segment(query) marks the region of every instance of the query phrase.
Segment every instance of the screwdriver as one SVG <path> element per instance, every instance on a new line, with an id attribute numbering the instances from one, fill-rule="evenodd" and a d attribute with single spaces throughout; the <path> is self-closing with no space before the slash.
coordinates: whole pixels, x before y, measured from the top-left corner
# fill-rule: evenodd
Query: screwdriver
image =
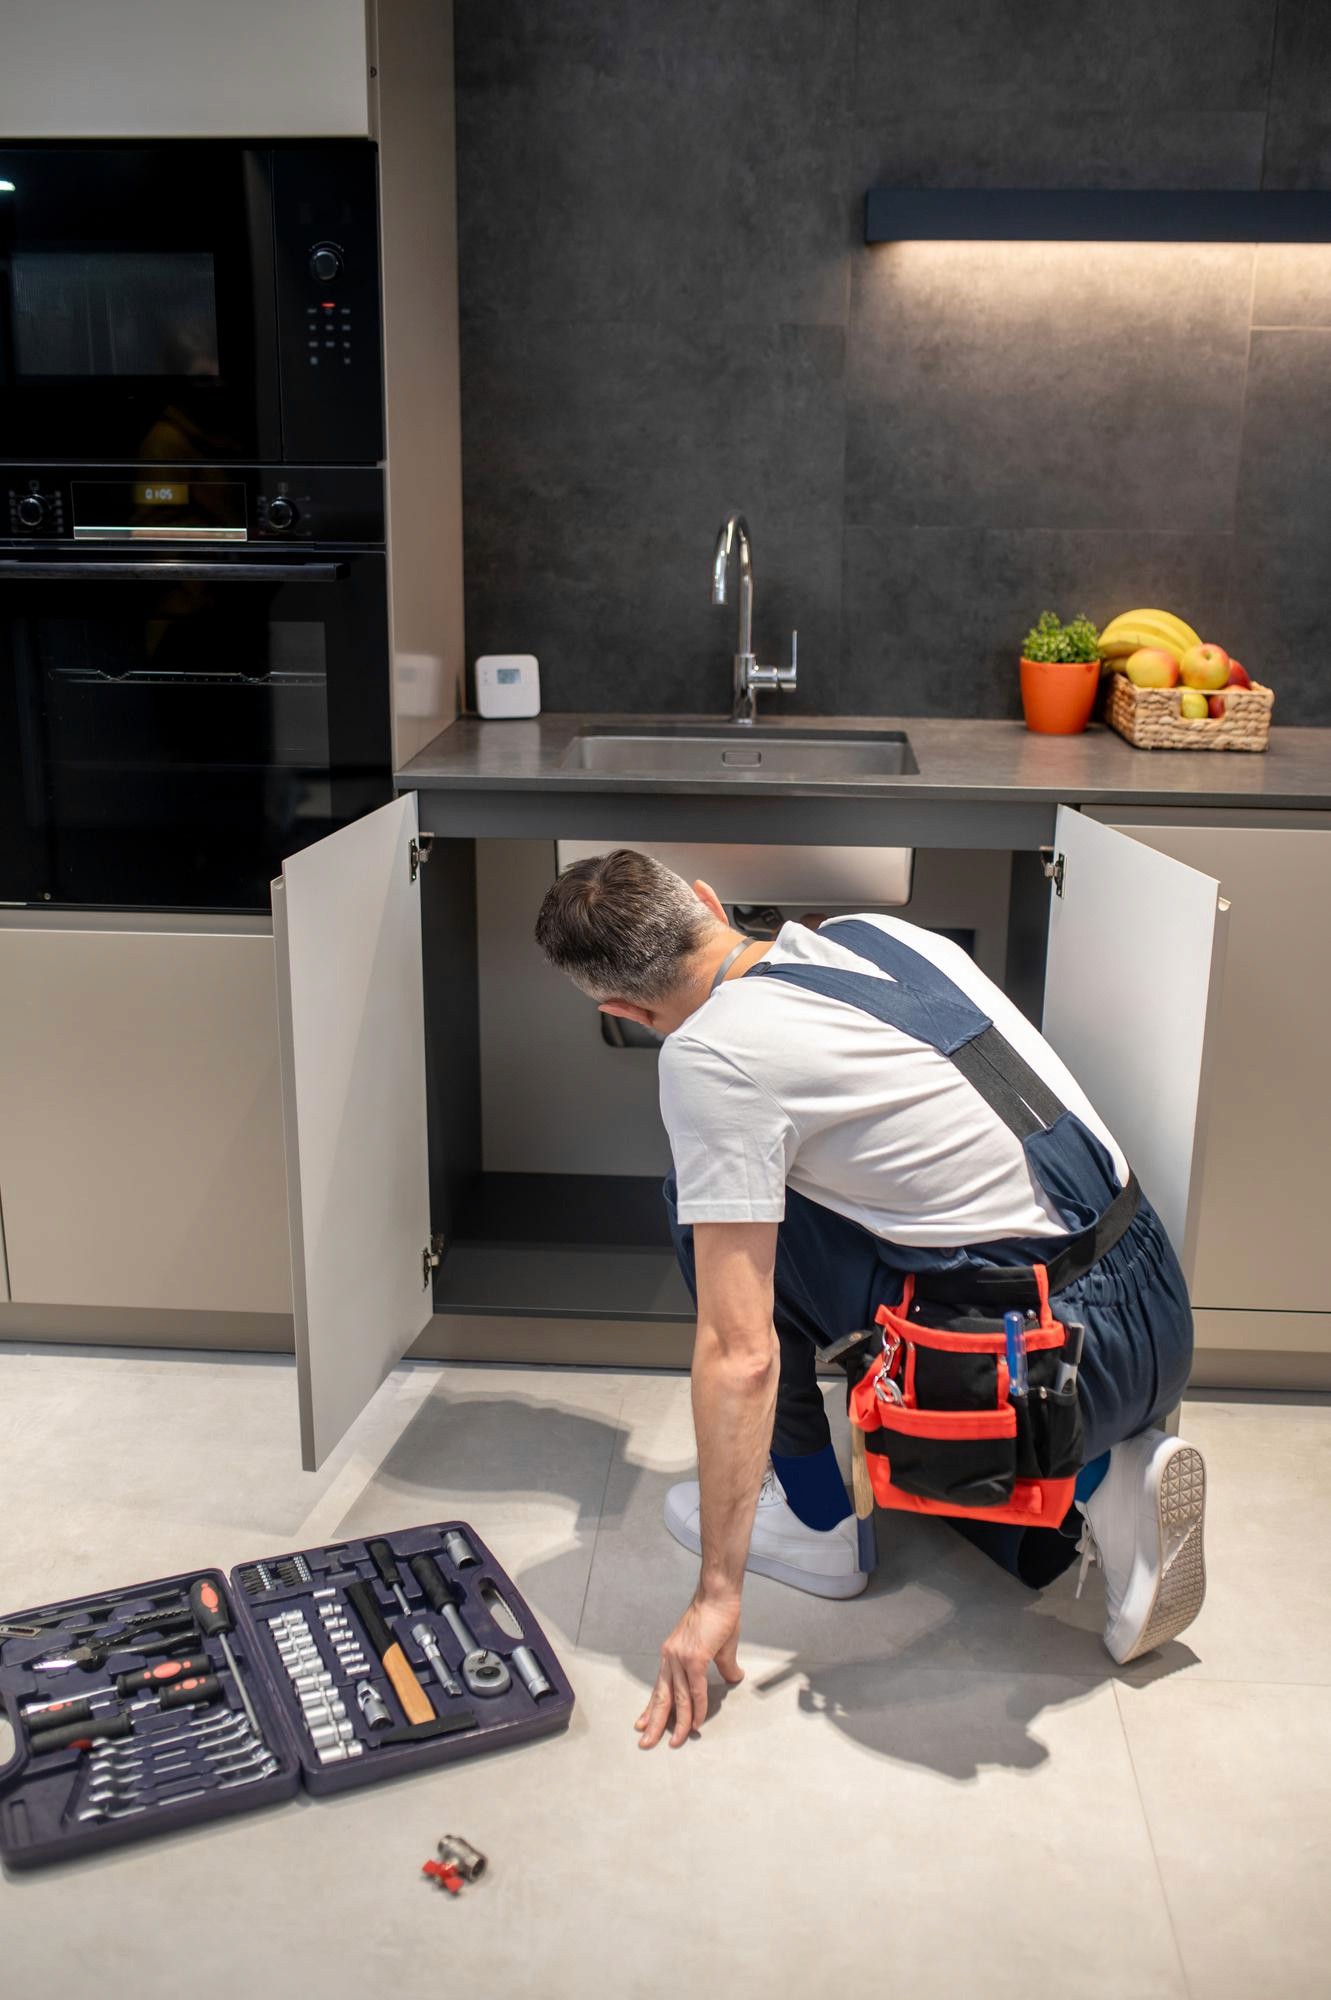
<path id="1" fill-rule="evenodd" d="M 113 1688 L 93 1689 L 85 1696 L 64 1698 L 25 1705 L 20 1712 L 33 1728 L 51 1726 L 34 1718 L 49 1717 L 51 1721 L 87 1718 L 93 1713 L 93 1704 L 114 1695 L 122 1698 L 134 1692 L 178 1681 L 187 1676 L 205 1675 L 211 1672 L 212 1662 L 209 1655 L 202 1653 L 179 1660 L 174 1659 L 163 1661 L 154 1666 L 116 1676 Z"/>
<path id="2" fill-rule="evenodd" d="M 212 1663 L 210 1656 L 205 1652 L 191 1655 L 183 1659 L 169 1659 L 152 1666 L 118 1675 L 115 1680 L 115 1691 L 120 1697 L 194 1675 L 211 1673 Z"/>
<path id="3" fill-rule="evenodd" d="M 35 1756 L 68 1747 L 90 1745 L 93 1741 L 129 1736 L 132 1729 L 131 1717 L 123 1712 L 85 1721 L 73 1721 L 54 1728 L 43 1730 L 30 1736 L 30 1749 Z"/>
<path id="4" fill-rule="evenodd" d="M 119 1712 L 113 1698 L 108 1704 L 95 1706 L 91 1697 L 75 1697 L 24 1714 L 35 1749 L 39 1737 L 68 1724 L 83 1723 L 106 1718 Z M 132 1711 L 162 1712 L 185 1706 L 201 1706 L 217 1700 L 223 1693 L 221 1682 L 211 1674 L 194 1674 L 165 1686 L 157 1699 L 134 1704 Z"/>
<path id="5" fill-rule="evenodd" d="M 402 1587 L 401 1576 L 387 1540 L 378 1539 L 367 1542 L 366 1550 L 380 1578 L 396 1596 L 399 1606 L 405 1614 L 410 1615 L 411 1607 Z"/>
<path id="6" fill-rule="evenodd" d="M 249 1724 L 260 1741 L 265 1741 L 249 1692 L 241 1676 L 227 1634 L 234 1629 L 231 1614 L 216 1585 L 207 1577 L 196 1580 L 189 1590 L 189 1604 L 200 1630 L 205 1636 L 218 1638 Z"/>

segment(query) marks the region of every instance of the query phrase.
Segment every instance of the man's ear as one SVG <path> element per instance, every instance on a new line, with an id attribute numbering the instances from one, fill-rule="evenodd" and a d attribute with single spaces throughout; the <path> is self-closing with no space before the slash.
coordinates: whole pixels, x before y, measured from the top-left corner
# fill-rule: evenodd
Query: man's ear
<path id="1" fill-rule="evenodd" d="M 693 892 L 718 922 L 729 927 L 729 921 L 724 907 L 711 886 L 705 880 L 699 879 L 692 884 Z"/>
<path id="2" fill-rule="evenodd" d="M 652 1011 L 626 1000 L 612 1000 L 598 1004 L 598 1011 L 604 1014 L 632 1021 L 645 1028 L 659 1033 L 660 1029 L 656 1018 Z"/>

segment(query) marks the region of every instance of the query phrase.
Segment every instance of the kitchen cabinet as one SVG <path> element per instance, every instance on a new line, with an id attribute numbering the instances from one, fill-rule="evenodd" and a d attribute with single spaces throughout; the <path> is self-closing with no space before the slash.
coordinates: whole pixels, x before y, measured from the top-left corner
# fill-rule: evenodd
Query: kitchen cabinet
<path id="1" fill-rule="evenodd" d="M 557 1311 L 551 1295 L 555 1247 L 610 1317 L 652 1317 L 680 1306 L 660 1260 L 643 1254 L 642 1184 L 606 1176 L 482 1175 L 468 1240 L 435 1210 L 428 1194 L 426 1013 L 433 1003 L 425 978 L 421 918 L 422 882 L 447 842 L 423 865 L 417 795 L 410 793 L 289 860 L 273 893 L 303 1459 L 311 1469 L 322 1461 L 433 1315 L 435 1275 L 446 1311 L 455 1264 L 463 1266 L 468 1310 L 508 1314 Z M 1224 912 L 1215 877 L 1063 807 L 1056 818 L 1045 1012 L 1051 1036 L 1074 1068 L 1098 1078 L 1090 1093 L 1131 1154 L 1148 1159 L 1155 1201 L 1185 1246 L 1197 1230 L 1195 1163 L 1206 1100 L 1209 1037 L 1223 960 Z M 470 977 L 469 942 L 459 931 L 431 948 L 442 977 Z M 434 1066 L 475 1073 L 478 1035 L 433 1052 Z M 1140 1018 L 1142 950 L 1149 952 L 1155 1014 Z M 1186 1056 L 1171 1025 L 1181 1018 L 1199 1024 Z"/>
<path id="2" fill-rule="evenodd" d="M 1161 855 L 1216 876 L 1230 907 L 1224 980 L 1206 1048 L 1210 1074 L 1208 1113 L 1195 1170 L 1202 1197 L 1187 1268 L 1196 1312 L 1200 1379 L 1234 1380 L 1234 1353 L 1290 1358 L 1284 1373 L 1297 1377 L 1296 1357 L 1331 1353 L 1331 1294 L 1317 1247 L 1326 1224 L 1328 1190 L 1326 1134 L 1331 1123 L 1331 1042 L 1325 1028 L 1331 974 L 1331 827 L 1253 823 L 1243 815 L 1191 825 L 1183 814 L 1144 813 L 1113 822 Z M 1180 1061 L 1190 1062 L 1198 1024 L 1194 1013 L 1173 1016 L 1167 1029 Z M 1132 1018 L 1138 1023 L 1158 1011 L 1147 974 Z"/>
<path id="3" fill-rule="evenodd" d="M 6 9 L 4 61 L 0 68 L 0 130 L 12 138 L 87 138 L 364 136 L 371 132 L 367 0 L 227 0 L 46 0 L 46 5 Z"/>
<path id="4" fill-rule="evenodd" d="M 0 917 L 0 1201 L 12 1305 L 288 1314 L 291 1302 L 271 936 L 263 920 L 114 919 L 12 912 Z"/>

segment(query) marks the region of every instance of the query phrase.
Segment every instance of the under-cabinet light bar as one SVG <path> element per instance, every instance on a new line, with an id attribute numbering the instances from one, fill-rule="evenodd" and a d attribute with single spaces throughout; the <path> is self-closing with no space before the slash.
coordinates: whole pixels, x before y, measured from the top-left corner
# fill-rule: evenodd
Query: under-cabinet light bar
<path id="1" fill-rule="evenodd" d="M 872 188 L 866 196 L 865 241 L 870 243 L 906 240 L 1028 240 L 1249 242 L 1294 243 L 1331 241 L 1331 191 L 1274 191 L 960 190 Z"/>

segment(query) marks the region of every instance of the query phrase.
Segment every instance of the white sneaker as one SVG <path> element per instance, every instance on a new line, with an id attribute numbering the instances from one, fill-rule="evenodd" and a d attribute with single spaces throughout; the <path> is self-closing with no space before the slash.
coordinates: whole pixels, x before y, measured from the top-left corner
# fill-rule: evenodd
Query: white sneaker
<path id="1" fill-rule="evenodd" d="M 1174 1638 L 1196 1618 L 1206 1594 L 1203 1537 L 1206 1468 L 1199 1450 L 1155 1428 L 1114 1447 L 1105 1479 L 1085 1503 L 1077 1503 L 1084 1518 L 1079 1550 L 1083 1558 L 1076 1591 L 1079 1596 L 1090 1563 L 1099 1562 L 1105 1570 L 1107 1609 L 1104 1644 L 1120 1665 Z"/>
<path id="2" fill-rule="evenodd" d="M 806 1526 L 789 1506 L 777 1475 L 770 1464 L 759 1495 L 746 1569 L 824 1598 L 845 1599 L 861 1594 L 868 1583 L 868 1574 L 859 1568 L 857 1526 L 854 1512 L 831 1530 L 819 1531 Z M 701 1553 L 699 1482 L 690 1481 L 677 1484 L 667 1492 L 664 1511 L 665 1526 L 677 1542 L 697 1555 Z"/>

